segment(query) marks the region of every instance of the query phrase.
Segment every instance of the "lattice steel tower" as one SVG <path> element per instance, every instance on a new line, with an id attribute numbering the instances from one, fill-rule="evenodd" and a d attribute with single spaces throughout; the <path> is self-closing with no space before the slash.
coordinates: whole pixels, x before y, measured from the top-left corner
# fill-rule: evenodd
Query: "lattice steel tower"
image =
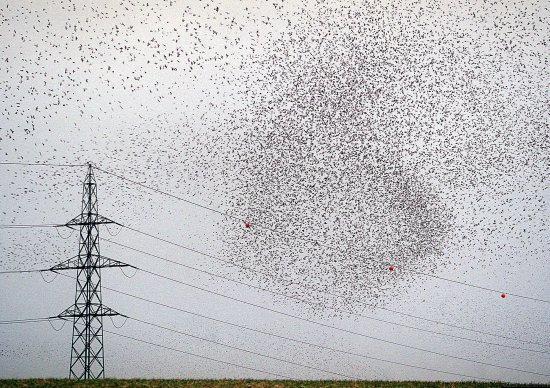
<path id="1" fill-rule="evenodd" d="M 104 352 L 103 329 L 103 316 L 122 315 L 102 304 L 101 289 L 101 268 L 108 267 L 124 267 L 129 265 L 100 255 L 99 236 L 99 225 L 106 224 L 116 224 L 115 222 L 98 214 L 97 185 L 94 175 L 92 165 L 88 163 L 88 171 L 83 185 L 82 212 L 64 226 L 80 230 L 78 255 L 51 268 L 51 271 L 68 270 L 77 270 L 75 303 L 57 316 L 60 318 L 73 321 L 73 330 L 69 379 L 95 379 L 104 377 Z"/>

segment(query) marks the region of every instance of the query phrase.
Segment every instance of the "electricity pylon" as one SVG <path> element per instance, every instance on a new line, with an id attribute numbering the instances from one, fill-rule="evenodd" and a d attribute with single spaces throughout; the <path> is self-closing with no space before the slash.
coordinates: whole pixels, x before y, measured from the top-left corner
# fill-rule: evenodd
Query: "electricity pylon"
<path id="1" fill-rule="evenodd" d="M 69 379 L 91 379 L 104 378 L 103 316 L 111 316 L 122 315 L 102 304 L 101 289 L 101 268 L 110 267 L 125 267 L 130 265 L 100 255 L 99 238 L 99 225 L 106 224 L 116 224 L 115 222 L 98 214 L 97 185 L 93 172 L 92 164 L 88 164 L 88 171 L 83 186 L 82 209 L 81 213 L 64 225 L 72 229 L 78 228 L 80 232 L 78 255 L 54 266 L 49 270 L 54 271 L 77 269 L 75 301 L 73 305 L 62 312 L 56 317 L 73 321 L 73 329 L 70 370 Z"/>

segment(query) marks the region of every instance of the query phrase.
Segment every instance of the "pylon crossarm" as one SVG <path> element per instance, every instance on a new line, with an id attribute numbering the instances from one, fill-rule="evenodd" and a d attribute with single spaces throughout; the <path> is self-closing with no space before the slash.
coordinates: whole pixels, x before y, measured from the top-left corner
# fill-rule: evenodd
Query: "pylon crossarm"
<path id="1" fill-rule="evenodd" d="M 102 316 L 118 316 L 127 317 L 126 315 L 119 313 L 116 311 L 108 307 L 106 307 L 102 305 L 101 307 L 102 309 Z"/>
<path id="2" fill-rule="evenodd" d="M 89 221 L 88 215 L 87 213 L 83 213 L 78 215 L 64 225 L 68 227 L 82 225 L 106 224 L 115 224 L 121 226 L 122 225 L 110 219 L 99 214 L 93 213 L 89 213 L 93 221 Z"/>
<path id="3" fill-rule="evenodd" d="M 127 318 L 127 316 L 116 311 L 108 307 L 102 305 L 94 304 L 90 304 L 90 306 L 98 307 L 94 313 L 86 313 L 79 307 L 87 307 L 83 303 L 82 305 L 72 306 L 68 308 L 61 313 L 55 317 L 50 318 L 56 318 L 68 320 L 76 318 L 89 317 L 117 316 L 121 316 Z"/>
<path id="4" fill-rule="evenodd" d="M 135 266 L 116 260 L 103 256 L 99 256 L 99 260 L 100 264 L 95 267 L 103 268 L 108 267 L 131 267 L 136 268 Z"/>
<path id="5" fill-rule="evenodd" d="M 52 267 L 49 270 L 53 272 L 60 270 L 67 270 L 96 268 L 119 267 L 129 267 L 136 268 L 135 266 L 116 260 L 100 255 L 92 254 L 91 257 L 97 257 L 97 263 L 93 265 L 86 265 L 82 264 L 83 260 L 80 260 L 78 256 L 76 256 Z"/>
<path id="6" fill-rule="evenodd" d="M 70 267 L 72 263 L 76 260 L 78 260 L 78 256 L 75 256 L 71 258 L 58 264 L 57 264 L 49 269 L 49 271 L 56 272 L 54 271 L 59 270 L 73 268 L 75 267 Z"/>

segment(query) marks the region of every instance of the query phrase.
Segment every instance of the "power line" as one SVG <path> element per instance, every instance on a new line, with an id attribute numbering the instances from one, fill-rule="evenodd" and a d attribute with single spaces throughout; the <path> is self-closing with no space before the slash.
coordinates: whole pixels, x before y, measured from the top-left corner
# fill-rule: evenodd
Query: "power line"
<path id="1" fill-rule="evenodd" d="M 485 362 L 447 354 L 439 352 L 404 344 L 376 337 L 370 336 L 366 334 L 353 331 L 320 322 L 315 321 L 295 315 L 266 307 L 250 302 L 245 301 L 240 299 L 181 281 L 173 278 L 150 271 L 142 269 L 139 269 L 140 271 L 174 282 L 228 299 L 252 306 L 299 320 L 311 323 L 320 326 L 328 328 L 354 335 L 374 340 L 423 352 L 460 360 L 493 367 L 542 376 L 550 377 L 550 375 L 542 373 L 515 368 L 503 366 Z"/>
<path id="2" fill-rule="evenodd" d="M 190 204 L 242 222 L 246 222 L 243 218 L 184 198 L 156 188 L 149 186 L 126 177 L 103 169 L 94 164 L 94 168 L 98 170 L 129 182 L 143 187 L 153 191 L 185 202 Z M 539 302 L 550 303 L 550 300 L 528 296 L 511 292 L 504 292 L 500 290 L 482 286 L 466 282 L 455 280 L 432 274 L 422 272 L 407 268 L 401 264 L 394 264 L 395 267 L 415 274 L 429 277 L 486 291 L 497 293 L 503 293 L 507 295 Z M 313 243 L 320 246 L 334 250 L 339 250 L 338 248 L 315 240 L 298 236 L 279 230 L 257 223 L 253 226 L 281 235 L 291 238 Z M 37 163 L 16 163 L 0 162 L 0 164 L 9 165 L 31 165 L 50 166 L 73 167 L 78 167 L 87 166 L 84 164 L 59 164 Z M 364 259 L 382 264 L 387 265 L 388 261 L 379 260 L 369 257 L 364 257 Z M 1 227 L 8 228 L 11 226 L 2 226 Z M 61 225 L 50 225 L 53 226 L 63 226 Z M 28 226 L 31 227 L 40 227 L 38 226 Z"/>
<path id="3" fill-rule="evenodd" d="M 172 194 L 146 185 L 140 182 L 135 181 L 131 179 L 114 173 L 103 169 L 94 164 L 94 168 L 98 170 L 129 182 L 143 187 L 148 189 L 171 197 L 185 202 L 190 204 L 222 215 L 227 216 L 240 221 L 244 221 L 240 217 L 232 215 L 216 209 L 198 203 Z"/>
<path id="4" fill-rule="evenodd" d="M 272 359 L 315 370 L 340 376 L 345 377 L 352 379 L 356 379 L 356 378 L 339 373 L 326 370 L 282 359 L 265 355 L 229 345 L 218 342 L 180 331 L 159 325 L 134 318 L 130 317 L 129 319 L 132 319 L 142 323 L 166 330 L 183 335 L 192 337 L 223 346 L 261 356 Z M 455 375 L 463 377 L 472 378 L 482 380 L 492 381 L 493 380 L 481 377 L 437 370 L 428 368 L 419 367 L 417 368 L 433 371 Z M 364 357 L 379 360 L 379 359 L 367 356 L 362 356 Z M 408 366 L 410 366 L 406 364 L 398 363 L 397 364 Z"/>
<path id="5" fill-rule="evenodd" d="M 124 176 L 108 171 L 94 165 L 96 169 L 103 172 L 158 193 L 177 199 L 190 204 L 245 223 L 247 221 L 241 217 L 198 203 L 170 193 L 166 191 L 155 188 L 133 180 Z M 400 264 L 394 264 L 395 267 L 416 274 L 434 278 L 440 280 L 478 289 L 498 293 L 502 293 L 504 291 L 481 286 L 466 282 L 459 281 L 410 269 Z M 254 223 L 254 226 L 283 236 L 315 244 L 332 250 L 341 251 L 338 248 L 318 241 L 314 239 L 307 238 L 299 236 L 257 223 Z M 527 296 L 510 292 L 504 292 L 508 295 L 539 302 L 550 303 L 550 300 Z M 363 257 L 367 260 L 377 262 L 381 264 L 388 265 L 387 261 L 380 260 L 370 257 Z"/>
<path id="6" fill-rule="evenodd" d="M 205 291 L 244 303 L 298 319 L 313 323 L 319 325 L 327 327 L 372 339 L 381 341 L 392 344 L 430 353 L 476 363 L 520 372 L 534 374 L 544 376 L 550 376 L 545 374 L 502 366 L 450 355 L 429 350 L 398 343 L 339 328 L 337 327 L 313 321 L 290 314 L 267 308 L 237 299 L 237 298 L 230 297 L 186 283 L 175 279 L 146 270 L 141 270 L 144 272 L 201 290 Z M 47 225 L 6 225 L 6 227 L 44 227 Z M 20 320 L 21 323 L 26 322 L 36 322 L 49 319 L 36 319 Z M 499 291 L 473 285 L 475 287 L 490 291 L 501 292 Z M 411 271 L 415 273 L 422 275 L 433 276 L 421 272 Z M 258 288 L 265 291 L 271 292 L 271 291 L 239 282 L 245 285 Z M 42 272 L 41 271 L 30 271 L 15 271 L 11 272 Z M 456 281 L 453 282 L 470 286 L 470 284 Z M 273 232 L 285 234 L 284 232 L 273 230 Z M 438 277 L 434 275 L 434 277 L 444 280 L 450 280 L 444 278 Z M 63 226 L 61 225 L 50 224 L 46 226 Z M 535 298 L 526 297 L 524 298 L 535 300 L 540 300 Z M 217 212 L 227 216 L 229 215 L 218 211 Z M 291 236 L 299 239 L 301 237 Z M 281 294 L 280 295 L 288 297 L 287 295 Z M 268 228 L 262 227 L 265 229 L 272 230 Z M 210 274 L 218 277 L 219 275 Z M 310 303 L 306 301 L 300 300 L 303 302 Z M 317 245 L 321 244 L 315 241 Z M 326 246 L 332 249 L 334 247 Z M 380 261 L 378 260 L 371 259 L 375 261 Z M 523 296 L 516 295 L 523 298 Z M 539 301 L 548 302 L 544 300 Z M 303 240 L 309 240 L 301 238 Z M 197 206 L 205 207 L 200 205 Z M 225 278 L 232 281 L 231 279 Z"/>
<path id="7" fill-rule="evenodd" d="M 150 322 L 135 318 L 129 316 L 129 319 L 158 328 L 182 335 L 197 339 L 232 349 L 263 357 L 274 360 L 286 363 L 291 365 L 298 366 L 334 375 L 351 379 L 357 379 L 356 377 L 337 372 L 311 366 L 306 364 L 302 364 L 297 362 L 276 357 L 253 351 L 235 346 L 227 344 L 188 333 Z"/>
<path id="8" fill-rule="evenodd" d="M 44 162 L 33 163 L 17 162 L 0 162 L 0 165 L 13 165 L 34 166 L 38 166 L 59 167 L 80 167 L 87 166 L 87 164 L 56 164 Z"/>
<path id="9" fill-rule="evenodd" d="M 55 227 L 59 227 L 66 226 L 63 224 L 0 224 L 0 228 L 15 228 L 13 229 L 22 228 L 36 228 Z"/>
<path id="10" fill-rule="evenodd" d="M 368 319 L 382 322 L 402 327 L 434 334 L 477 343 L 502 347 L 511 349 L 543 354 L 547 354 L 550 352 L 525 348 L 509 345 L 490 342 L 464 337 L 454 335 L 411 326 L 364 315 L 334 308 L 317 303 L 322 306 L 331 309 L 335 311 L 349 314 Z M 169 262 L 200 272 L 213 276 L 219 277 L 223 279 L 274 294 L 283 296 L 289 298 L 295 299 L 301 302 L 306 303 L 315 304 L 315 303 L 269 290 L 232 279 L 180 263 L 134 248 L 105 239 L 104 240 L 151 256 Z M 20 273 L 41 272 L 46 272 L 52 270 L 22 270 L 20 271 L 1 271 L 0 274 Z"/>
<path id="11" fill-rule="evenodd" d="M 168 330 L 179 334 L 188 336 L 213 343 L 223 346 L 261 356 L 275 360 L 319 371 L 353 379 L 353 377 L 343 374 L 294 362 L 263 354 L 218 342 L 173 329 L 135 318 L 129 317 L 130 319 L 162 329 Z M 4 320 L 0 321 L 0 325 L 17 324 L 41 322 L 45 322 L 58 319 L 62 319 L 58 317 L 45 317 L 41 318 L 31 318 L 12 320 Z M 261 370 L 247 367 L 232 363 L 228 364 L 254 370 L 287 378 L 291 378 L 290 377 Z M 108 331 L 109 330 L 104 330 L 105 332 L 148 343 L 152 345 L 159 346 L 152 343 L 121 335 L 121 334 Z M 228 363 L 221 360 L 217 360 L 187 352 L 183 353 L 219 362 Z"/>
<path id="12" fill-rule="evenodd" d="M 0 274 L 5 274 L 22 273 L 28 273 L 41 272 L 45 272 L 50 270 L 39 269 L 41 270 L 16 270 L 0 271 Z"/>
<path id="13" fill-rule="evenodd" d="M 94 164 L 94 168 L 98 170 L 129 182 L 185 202 L 198 207 L 244 222 L 243 218 L 216 209 L 184 198 L 156 188 L 149 186 L 126 177 L 103 169 Z M 408 271 L 415 274 L 429 277 L 448 282 L 491 292 L 502 293 L 503 291 L 470 283 L 447 278 L 432 274 L 422 272 L 407 268 L 401 264 L 395 264 L 394 266 L 402 270 Z M 255 226 L 265 230 L 292 238 L 308 242 L 334 250 L 339 250 L 333 246 L 325 244 L 313 239 L 310 239 L 294 235 L 256 223 Z M 504 292 L 507 295 L 539 302 L 550 303 L 550 300 L 523 295 L 511 292 Z M 67 166 L 71 167 L 78 166 L 86 166 L 84 165 L 62 165 L 38 163 L 0 163 L 1 164 L 43 165 L 54 166 Z M 22 226 L 16 226 L 0 225 L 0 228 L 21 227 L 42 227 L 37 225 Z M 388 262 L 367 257 L 365 259 L 387 265 Z M 44 227 L 49 226 L 63 226 L 61 225 L 52 224 L 50 225 L 43 225 Z"/>
<path id="14" fill-rule="evenodd" d="M 170 350 L 189 355 L 200 358 L 241 368 L 271 375 L 288 379 L 293 380 L 293 378 L 289 376 L 283 375 L 278 373 L 270 372 L 263 370 L 234 363 L 213 358 L 182 350 L 140 339 L 114 332 L 104 329 L 104 332 L 117 336 L 158 347 L 165 349 Z"/>
<path id="15" fill-rule="evenodd" d="M 524 299 L 540 302 L 546 303 L 550 303 L 550 300 L 540 299 L 542 298 L 531 297 L 510 292 L 502 292 L 502 290 L 498 290 L 465 282 L 455 280 L 438 276 L 438 275 L 429 274 L 413 271 L 415 270 L 409 270 L 407 271 L 426 276 L 445 281 L 461 285 L 478 289 L 492 292 L 501 293 L 506 296 L 512 296 Z"/>
<path id="16" fill-rule="evenodd" d="M 30 323 L 48 321 L 51 319 L 59 319 L 57 318 L 26 318 L 28 319 L 8 320 L 1 320 L 0 323 L 2 325 L 15 324 Z"/>
<path id="17" fill-rule="evenodd" d="M 204 256 L 247 270 L 253 271 L 272 278 L 278 279 L 289 284 L 294 284 L 313 289 L 331 296 L 342 298 L 345 300 L 405 316 L 427 321 L 433 323 L 459 329 L 510 340 L 541 346 L 548 346 L 545 344 L 533 341 L 529 341 L 484 331 L 469 328 L 402 312 L 384 307 L 370 304 L 338 294 L 330 292 L 298 282 L 287 280 L 277 276 L 229 261 L 221 258 L 174 242 L 125 225 L 121 225 L 126 228 L 136 232 L 179 247 Z M 374 319 L 388 323 L 413 329 L 451 337 L 466 340 L 522 350 L 534 352 L 539 352 L 539 351 L 506 345 L 482 341 L 454 335 L 409 326 L 366 316 L 358 314 L 359 316 L 369 319 Z M 55 227 L 66 226 L 61 224 L 21 224 L 17 225 L 9 224 L 7 225 L 0 225 L 0 228 L 8 227 Z M 25 271 L 0 271 L 0 274 L 35 272 L 42 272 L 46 270 L 29 270 Z M 136 249 L 107 239 L 103 240 L 123 246 L 130 249 Z M 220 275 L 209 273 L 211 275 L 221 277 Z M 354 315 L 358 315 L 357 313 L 345 312 Z M 275 292 L 268 290 L 263 290 L 271 293 Z M 150 253 L 140 251 L 143 253 L 151 255 Z M 312 303 L 312 302 L 302 300 L 303 302 Z M 242 282 L 240 284 L 251 285 Z M 199 271 L 201 270 L 194 268 L 190 268 Z M 234 281 L 231 278 L 226 280 Z M 171 261 L 174 263 L 180 265 L 179 263 Z M 287 296 L 280 293 L 279 295 Z"/>
<path id="18" fill-rule="evenodd" d="M 510 340 L 543 346 L 548 345 L 533 341 L 529 341 L 468 328 L 418 316 L 379 306 L 372 305 L 367 303 L 349 298 L 339 294 L 333 293 L 303 284 L 299 282 L 290 281 L 246 266 L 240 265 L 213 255 L 202 252 L 197 250 L 153 235 L 125 225 L 122 225 L 126 228 L 136 232 L 185 249 L 222 262 L 280 280 L 291 284 L 295 284 L 322 292 L 328 295 L 340 298 L 367 306 L 380 309 L 413 318 L 451 327 Z M 478 340 L 468 338 L 415 327 L 367 316 L 347 311 L 343 311 L 348 314 L 356 315 L 364 318 L 376 320 L 395 325 L 436 334 L 475 342 L 533 352 L 546 353 L 546 352 L 528 349 L 501 344 Z M 268 292 L 299 300 L 302 302 L 313 304 L 311 301 L 307 301 L 269 290 L 231 279 L 212 273 L 206 272 L 210 275 L 219 277 Z M 35 272 L 42 272 L 46 270 L 29 270 L 25 271 L 0 271 L 0 274 Z M 36 225 L 17 225 L 30 227 L 65 226 L 60 224 L 38 224 Z M 143 251 L 139 251 L 141 252 L 179 265 L 183 264 L 159 257 Z M 108 242 L 123 246 L 130 249 L 136 249 L 104 238 Z M 205 272 L 199 269 L 187 266 L 194 270 Z M 327 307 L 337 311 L 342 311 L 329 307 Z M 6 225 L 0 225 L 1 228 Z"/>
<path id="19" fill-rule="evenodd" d="M 489 380 L 489 379 L 457 373 L 423 367 L 384 359 L 365 355 L 348 351 L 341 350 L 334 348 L 288 337 L 252 328 L 208 316 L 156 301 L 118 290 L 108 287 L 102 287 L 105 289 L 123 295 L 170 309 L 228 325 L 279 338 L 288 340 L 307 345 L 337 352 L 393 364 L 430 371 L 432 371 L 454 375 L 471 378 L 475 378 Z M 253 303 L 241 301 L 235 298 L 229 297 L 228 298 L 265 309 L 274 312 L 278 311 L 251 304 Z M 326 325 L 327 327 L 352 333 L 346 330 Z M 296 318 L 318 324 L 319 323 L 298 317 Z M 206 291 L 222 296 L 224 295 L 210 291 Z M 187 285 L 186 283 L 175 280 L 174 281 Z M 538 373 L 536 372 L 524 371 L 527 373 Z M 74 278 L 70 276 L 63 274 L 65 277 Z M 285 315 L 294 316 L 284 313 L 280 313 Z M 194 288 L 201 288 L 189 285 Z M 522 372 L 524 370 L 517 370 Z"/>
<path id="20" fill-rule="evenodd" d="M 335 352 L 379 361 L 396 365 L 404 366 L 423 370 L 442 373 L 464 377 L 488 380 L 480 377 L 479 377 L 441 370 L 423 367 L 375 357 L 349 351 L 334 348 L 305 341 L 257 329 L 208 316 L 198 313 L 189 311 L 178 307 L 173 306 L 125 292 L 108 287 L 102 287 L 105 289 L 113 292 L 167 308 L 205 319 L 214 321 L 223 324 L 247 330 L 261 334 L 271 336 L 276 338 L 288 340 L 297 343 Z"/>
<path id="21" fill-rule="evenodd" d="M 330 292 L 298 282 L 293 281 L 289 281 L 280 277 L 239 264 L 226 260 L 214 255 L 203 252 L 169 240 L 154 235 L 125 225 L 122 225 L 126 228 L 136 232 L 187 250 L 231 265 L 258 273 L 291 284 L 296 284 L 306 288 L 310 288 L 314 290 L 319 291 L 328 295 L 341 298 L 355 303 L 359 303 L 365 306 L 376 308 L 393 313 L 408 317 L 426 321 L 428 322 L 463 330 L 491 336 L 503 339 L 513 340 L 534 345 L 547 346 L 548 345 L 534 341 L 530 341 L 502 335 L 481 330 L 474 329 L 452 324 L 399 311 L 380 306 L 370 304 L 335 293 Z M 112 242 L 112 241 L 105 239 L 107 241 Z"/>
<path id="22" fill-rule="evenodd" d="M 257 286 L 237 280 L 232 279 L 224 276 L 194 267 L 172 260 L 135 248 L 116 242 L 104 238 L 103 241 L 107 241 L 125 248 L 148 255 L 155 258 L 199 272 L 203 273 L 236 283 L 276 295 L 282 296 L 286 298 L 293 299 L 303 303 L 318 305 L 322 307 L 330 309 L 334 311 L 376 321 L 419 331 L 425 332 L 457 339 L 469 341 L 487 345 L 491 345 L 530 352 L 546 354 L 549 352 L 545 351 L 535 350 L 514 346 L 484 341 L 426 329 L 416 327 L 365 315 L 332 307 L 321 303 L 309 301 L 293 296 L 288 295 Z"/>

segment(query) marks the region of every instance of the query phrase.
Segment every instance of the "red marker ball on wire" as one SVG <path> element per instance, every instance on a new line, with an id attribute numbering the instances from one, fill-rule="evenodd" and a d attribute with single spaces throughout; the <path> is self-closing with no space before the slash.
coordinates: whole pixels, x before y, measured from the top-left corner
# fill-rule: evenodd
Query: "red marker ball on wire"
<path id="1" fill-rule="evenodd" d="M 394 266 L 392 265 L 390 265 L 389 268 L 390 271 L 393 271 L 394 270 Z"/>
<path id="2" fill-rule="evenodd" d="M 502 293 L 501 296 L 501 298 L 506 298 L 506 294 L 504 293 Z"/>
<path id="3" fill-rule="evenodd" d="M 245 225 L 246 228 L 250 228 L 250 223 L 248 222 L 246 222 Z"/>

